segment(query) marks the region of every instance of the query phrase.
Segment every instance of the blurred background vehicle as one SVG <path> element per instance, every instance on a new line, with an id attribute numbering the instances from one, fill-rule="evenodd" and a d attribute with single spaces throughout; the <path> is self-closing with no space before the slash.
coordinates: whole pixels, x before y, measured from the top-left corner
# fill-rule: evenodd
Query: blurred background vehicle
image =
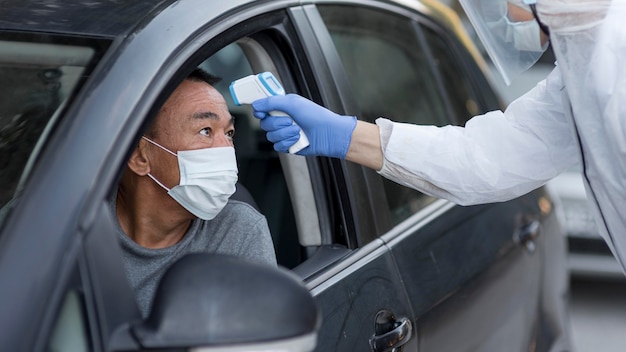
<path id="1" fill-rule="evenodd" d="M 588 278 L 622 280 L 626 278 L 618 262 L 599 233 L 594 219 L 588 204 L 581 172 L 577 167 L 564 172 L 549 182 L 548 186 L 559 199 L 562 221 L 568 240 L 568 266 L 571 276 L 579 278 Z"/>

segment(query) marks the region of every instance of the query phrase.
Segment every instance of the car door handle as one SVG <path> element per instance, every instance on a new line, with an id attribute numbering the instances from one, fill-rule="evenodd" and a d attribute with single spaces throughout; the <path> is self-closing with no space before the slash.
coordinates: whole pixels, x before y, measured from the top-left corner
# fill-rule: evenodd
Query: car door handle
<path id="1" fill-rule="evenodd" d="M 524 245 L 529 252 L 532 253 L 534 252 L 536 248 L 534 240 L 540 235 L 541 229 L 541 224 L 539 220 L 534 220 L 525 223 L 518 227 L 514 234 L 514 242 Z"/>
<path id="2" fill-rule="evenodd" d="M 370 346 L 373 352 L 399 352 L 401 347 L 409 341 L 412 335 L 412 324 L 410 319 L 403 317 L 397 319 L 388 311 L 381 311 L 377 314 L 376 323 L 376 333 L 370 340 Z"/>

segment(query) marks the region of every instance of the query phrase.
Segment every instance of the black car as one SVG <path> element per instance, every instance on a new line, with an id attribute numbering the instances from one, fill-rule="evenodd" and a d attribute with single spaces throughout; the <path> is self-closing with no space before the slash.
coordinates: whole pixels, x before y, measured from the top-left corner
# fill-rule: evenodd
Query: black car
<path id="1" fill-rule="evenodd" d="M 550 196 L 542 188 L 509 202 L 463 207 L 402 187 L 361 166 L 336 159 L 276 154 L 248 106 L 234 106 L 228 92 L 229 82 L 253 73 L 272 71 L 289 92 L 303 95 L 337 112 L 373 122 L 378 116 L 416 124 L 463 125 L 470 116 L 502 107 L 481 70 L 484 66 L 453 12 L 433 0 L 274 0 L 270 1 L 138 0 L 1 0 L 0 5 L 0 181 L 0 345 L 5 351 L 75 350 L 120 351 L 220 346 L 215 341 L 187 338 L 186 327 L 202 325 L 203 318 L 189 315 L 167 316 L 167 325 L 185 327 L 158 335 L 144 334 L 146 326 L 159 330 L 159 320 L 142 321 L 121 265 L 121 251 L 113 231 L 115 218 L 107 204 L 133 148 L 163 102 L 188 73 L 199 66 L 224 79 L 217 86 L 229 102 L 236 126 L 235 146 L 239 165 L 239 186 L 247 189 L 270 225 L 279 264 L 308 288 L 321 315 L 316 351 L 568 351 L 566 247 Z M 188 288 L 172 274 L 167 286 L 184 296 Z M 263 300 L 266 292 L 261 288 L 233 298 Z M 159 313 L 176 311 L 166 299 L 154 304 Z M 243 320 L 264 322 L 268 316 L 251 311 Z M 295 308 L 289 322 L 312 319 Z M 194 312 L 195 299 L 176 303 Z M 233 319 L 222 317 L 226 328 Z"/>

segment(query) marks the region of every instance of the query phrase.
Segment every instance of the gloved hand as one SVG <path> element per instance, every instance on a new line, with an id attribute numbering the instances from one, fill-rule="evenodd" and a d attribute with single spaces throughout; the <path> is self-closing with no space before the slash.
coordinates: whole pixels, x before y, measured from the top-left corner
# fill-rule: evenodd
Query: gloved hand
<path id="1" fill-rule="evenodd" d="M 288 152 L 289 147 L 298 141 L 300 127 L 308 137 L 310 145 L 295 154 L 307 156 L 326 156 L 344 159 L 348 150 L 357 119 L 353 116 L 345 116 L 339 115 L 305 98 L 295 94 L 289 94 L 284 96 L 276 96 L 260 99 L 252 103 L 255 117 L 261 118 L 261 126 L 267 133 L 267 139 L 274 143 L 274 150 L 281 152 Z M 270 116 L 269 111 L 280 111 L 290 116 Z M 292 118 L 298 124 L 292 125 Z"/>

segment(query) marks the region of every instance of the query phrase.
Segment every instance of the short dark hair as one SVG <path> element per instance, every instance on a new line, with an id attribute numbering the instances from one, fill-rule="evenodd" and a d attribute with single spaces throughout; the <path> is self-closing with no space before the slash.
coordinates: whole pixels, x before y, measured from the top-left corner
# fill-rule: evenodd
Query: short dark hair
<path id="1" fill-rule="evenodd" d="M 213 86 L 218 83 L 223 79 L 219 77 L 214 75 L 213 75 L 201 68 L 196 68 L 188 75 L 186 79 L 196 82 L 204 82 L 212 86 Z"/>

